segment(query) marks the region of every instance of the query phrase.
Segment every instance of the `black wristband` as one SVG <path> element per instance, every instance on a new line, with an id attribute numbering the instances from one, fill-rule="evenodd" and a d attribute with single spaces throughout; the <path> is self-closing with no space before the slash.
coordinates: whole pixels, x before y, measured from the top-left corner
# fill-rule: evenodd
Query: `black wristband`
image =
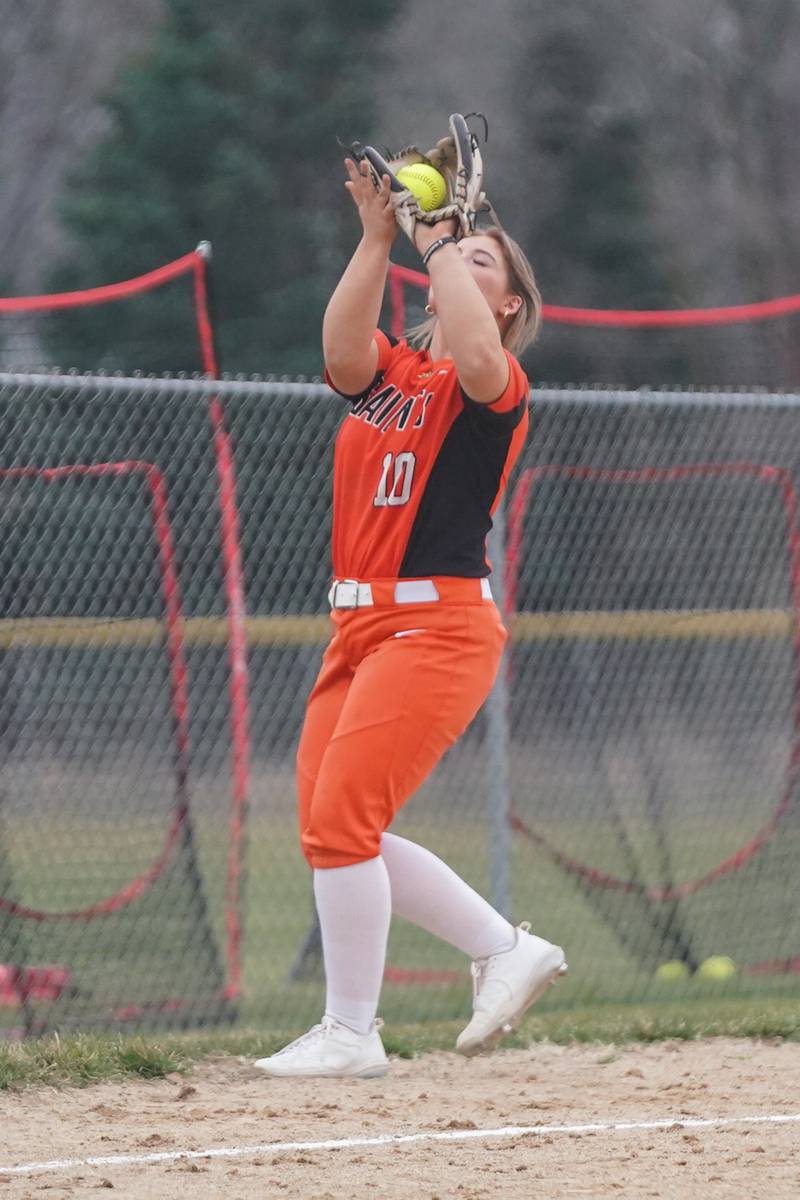
<path id="1" fill-rule="evenodd" d="M 426 266 L 430 258 L 435 252 L 443 246 L 450 243 L 456 244 L 457 240 L 453 235 L 446 235 L 433 242 L 427 249 L 422 256 L 422 263 Z"/>

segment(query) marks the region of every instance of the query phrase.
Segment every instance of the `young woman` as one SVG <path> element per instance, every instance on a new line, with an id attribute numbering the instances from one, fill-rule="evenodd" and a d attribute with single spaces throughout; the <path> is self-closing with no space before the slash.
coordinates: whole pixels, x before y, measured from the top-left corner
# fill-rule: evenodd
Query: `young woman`
<path id="1" fill-rule="evenodd" d="M 330 594 L 334 632 L 309 700 L 297 758 L 301 842 L 312 876 L 322 935 L 327 991 L 323 1021 L 278 1053 L 255 1064 L 273 1076 L 374 1076 L 385 1074 L 387 1063 L 376 1020 L 391 914 L 398 914 L 462 950 L 473 959 L 474 1015 L 456 1043 L 465 1055 L 492 1047 L 566 966 L 561 948 L 512 925 L 430 851 L 387 831 L 393 818 L 475 716 L 496 678 L 506 634 L 491 594 L 484 546 L 492 515 L 527 432 L 529 383 L 514 356 L 536 335 L 542 305 L 531 269 L 516 243 L 496 227 L 456 241 L 454 223 L 417 224 L 416 243 L 430 276 L 429 321 L 416 332 L 418 349 L 376 331 L 396 226 L 387 176 L 376 191 L 365 166 L 346 160 L 347 187 L 360 215 L 364 234 L 325 311 L 322 336 L 327 380 L 351 405 L 337 437 L 334 468 L 333 583 Z"/>

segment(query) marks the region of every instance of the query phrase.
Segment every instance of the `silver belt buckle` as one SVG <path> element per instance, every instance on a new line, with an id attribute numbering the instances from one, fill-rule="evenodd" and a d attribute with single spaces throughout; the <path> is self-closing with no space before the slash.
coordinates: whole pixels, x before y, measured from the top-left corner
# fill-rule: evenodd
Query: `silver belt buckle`
<path id="1" fill-rule="evenodd" d="M 332 608 L 351 609 L 358 607 L 359 597 L 359 585 L 357 580 L 342 580 L 334 583 L 331 592 L 331 604 Z"/>

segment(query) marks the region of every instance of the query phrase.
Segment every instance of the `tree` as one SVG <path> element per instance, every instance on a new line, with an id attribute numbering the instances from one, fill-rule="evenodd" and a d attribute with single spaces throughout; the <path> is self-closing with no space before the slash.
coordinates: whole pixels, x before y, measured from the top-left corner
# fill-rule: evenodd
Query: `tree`
<path id="1" fill-rule="evenodd" d="M 345 7 L 332 0 L 229 0 L 223 7 L 206 0 L 166 0 L 165 21 L 149 51 L 132 64 L 108 100 L 112 130 L 68 181 L 62 212 L 76 249 L 50 282 L 53 289 L 85 287 L 130 277 L 181 255 L 205 238 L 213 242 L 216 310 L 223 370 L 313 374 L 320 369 L 319 329 L 323 307 L 352 243 L 354 229 L 341 180 L 341 150 L 336 137 L 368 136 L 380 69 L 376 48 L 382 28 L 398 7 L 383 0 L 351 0 Z M 190 301 L 172 287 L 121 310 L 118 306 L 70 315 L 70 338 L 79 337 L 84 364 L 154 371 L 198 368 Z"/>
<path id="2" fill-rule="evenodd" d="M 763 0 L 757 7 L 740 0 L 683 1 L 677 8 L 648 0 L 653 7 L 646 20 L 652 48 L 657 46 L 667 67 L 649 71 L 657 92 L 653 103 L 661 115 L 659 137 L 648 146 L 655 219 L 669 241 L 686 293 L 699 305 L 725 305 L 763 300 L 796 292 L 800 222 L 795 198 L 800 179 L 793 132 L 800 118 L 800 78 L 796 62 L 800 14 L 795 0 Z M 796 388 L 800 377 L 797 317 L 720 328 L 696 339 L 693 349 L 693 378 L 701 383 Z"/>
<path id="3" fill-rule="evenodd" d="M 672 304 L 672 291 L 652 221 L 643 165 L 647 131 L 646 116 L 640 111 L 634 89 L 627 91 L 609 56 L 598 44 L 598 23 L 603 25 L 603 38 L 614 40 L 607 23 L 620 15 L 613 4 L 599 23 L 595 12 L 562 5 L 550 24 L 536 26 L 521 59 L 532 85 L 522 92 L 522 119 L 528 131 L 530 158 L 537 172 L 528 189 L 535 198 L 525 239 L 534 248 L 537 271 L 545 299 L 556 298 L 557 303 L 600 308 L 663 308 Z M 548 326 L 535 358 L 537 377 L 562 382 L 606 381 L 637 384 L 682 377 L 682 363 L 662 360 L 624 333 L 608 332 L 560 335 L 557 328 Z"/>

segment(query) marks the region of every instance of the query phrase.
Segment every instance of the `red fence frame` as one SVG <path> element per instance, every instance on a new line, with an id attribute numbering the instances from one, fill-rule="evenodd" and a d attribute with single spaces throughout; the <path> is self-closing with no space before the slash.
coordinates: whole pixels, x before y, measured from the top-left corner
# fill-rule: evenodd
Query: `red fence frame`
<path id="1" fill-rule="evenodd" d="M 138 460 L 88 465 L 72 465 L 55 468 L 20 467 L 0 469 L 0 479 L 39 479 L 50 483 L 73 477 L 99 477 L 141 475 L 150 492 L 154 531 L 158 547 L 165 611 L 171 706 L 174 721 L 177 775 L 176 802 L 174 814 L 162 848 L 149 868 L 112 895 L 82 909 L 60 912 L 35 909 L 0 896 L 0 909 L 18 917 L 39 922 L 49 920 L 87 920 L 112 913 L 136 900 L 165 872 L 189 814 L 188 789 L 189 728 L 188 682 L 179 581 L 175 563 L 175 546 L 168 515 L 166 485 L 162 474 L 154 464 Z"/>
<path id="2" fill-rule="evenodd" d="M 542 310 L 544 320 L 570 325 L 639 328 L 692 327 L 749 322 L 775 318 L 800 312 L 800 293 L 791 296 L 750 304 L 700 309 L 650 310 L 615 310 L 593 309 L 544 304 Z M 407 284 L 427 291 L 430 279 L 425 273 L 390 263 L 388 279 L 391 305 L 390 330 L 393 336 L 400 338 L 405 328 L 405 301 L 403 287 Z"/>
<path id="3" fill-rule="evenodd" d="M 793 740 L 783 794 L 769 819 L 750 840 L 699 878 L 671 887 L 642 888 L 640 884 L 614 876 L 572 858 L 559 850 L 541 834 L 534 832 L 513 810 L 509 819 L 513 830 L 545 851 L 552 860 L 569 873 L 580 877 L 592 885 L 630 893 L 644 891 L 650 900 L 661 902 L 675 901 L 694 894 L 718 879 L 739 869 L 754 856 L 775 833 L 791 802 L 792 793 L 800 772 L 800 529 L 798 525 L 798 498 L 792 479 L 786 470 L 769 464 L 741 463 L 701 464 L 680 467 L 615 470 L 555 464 L 530 468 L 521 473 L 509 505 L 508 534 L 505 575 L 505 596 L 509 616 L 517 609 L 519 569 L 524 521 L 534 483 L 538 480 L 550 476 L 624 483 L 664 482 L 702 476 L 751 476 L 780 489 L 786 523 L 792 614 L 794 658 L 794 717 Z"/>
<path id="4" fill-rule="evenodd" d="M 229 829 L 229 857 L 227 871 L 227 999 L 236 999 L 242 991 L 241 947 L 244 903 L 244 863 L 246 822 L 249 799 L 250 718 L 245 623 L 245 595 L 233 450 L 218 395 L 211 395 L 208 414 L 212 425 L 218 482 L 224 586 L 228 629 L 229 687 L 232 752 L 232 802 Z M 125 281 L 86 290 L 56 294 L 0 299 L 0 315 L 22 312 L 41 312 L 114 302 L 164 285 L 186 274 L 192 274 L 194 306 L 200 354 L 204 372 L 214 378 L 219 377 L 208 294 L 208 266 L 211 256 L 211 243 L 201 242 L 195 250 L 150 272 Z"/>

